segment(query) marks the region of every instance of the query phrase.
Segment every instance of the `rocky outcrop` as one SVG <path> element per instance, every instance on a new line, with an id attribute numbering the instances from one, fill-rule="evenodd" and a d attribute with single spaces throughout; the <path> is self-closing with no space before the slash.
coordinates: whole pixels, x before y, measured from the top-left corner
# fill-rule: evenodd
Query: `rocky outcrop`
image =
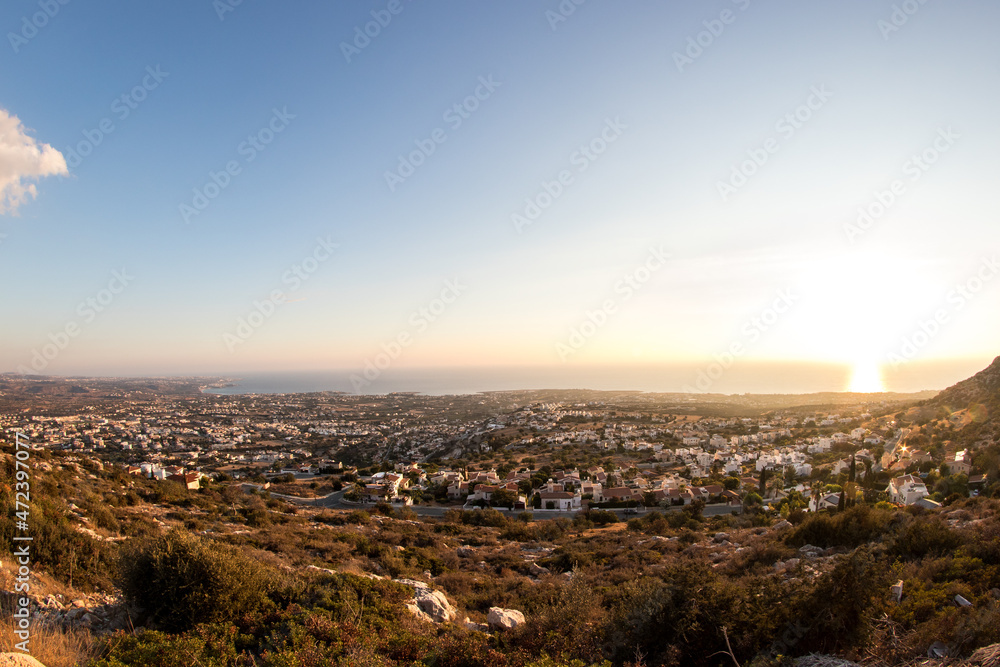
<path id="1" fill-rule="evenodd" d="M 84 627 L 95 633 L 101 634 L 131 627 L 130 616 L 123 601 L 118 598 L 108 595 L 94 594 L 66 602 L 62 596 L 50 595 L 43 597 L 30 597 L 33 618 L 43 620 L 57 626 L 68 627 Z"/>
<path id="2" fill-rule="evenodd" d="M 471 621 L 467 615 L 462 623 L 467 629 L 475 631 L 484 632 L 488 632 L 489 628 L 488 624 L 482 624 Z"/>
<path id="3" fill-rule="evenodd" d="M 0 667 L 45 667 L 45 665 L 31 656 L 20 653 L 2 653 L 0 656 Z"/>
<path id="4" fill-rule="evenodd" d="M 440 591 L 432 589 L 427 583 L 408 579 L 398 579 L 393 582 L 410 587 L 414 592 L 414 598 L 406 603 L 407 608 L 419 618 L 437 623 L 451 622 L 458 617 L 458 612 L 449 602 L 444 594 Z"/>
<path id="5" fill-rule="evenodd" d="M 525 617 L 520 611 L 500 608 L 498 607 L 490 607 L 487 619 L 488 626 L 494 629 L 509 630 L 525 623 Z"/>

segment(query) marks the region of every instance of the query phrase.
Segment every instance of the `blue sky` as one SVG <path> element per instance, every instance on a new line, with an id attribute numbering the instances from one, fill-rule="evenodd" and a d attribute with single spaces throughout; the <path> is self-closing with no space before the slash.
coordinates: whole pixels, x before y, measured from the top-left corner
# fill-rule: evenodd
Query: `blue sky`
<path id="1" fill-rule="evenodd" d="M 314 368 L 360 369 L 401 335 L 410 341 L 391 362 L 399 368 L 446 365 L 587 365 L 709 362 L 738 343 L 746 360 L 805 360 L 876 366 L 946 359 L 989 359 L 997 354 L 996 219 L 998 64 L 994 38 L 1000 7 L 984 1 L 925 2 L 612 2 L 587 0 L 558 22 L 559 2 L 244 2 L 221 14 L 212 1 L 51 3 L 51 17 L 35 18 L 47 2 L 13 0 L 0 7 L 0 107 L 39 148 L 46 143 L 69 160 L 68 174 L 0 154 L 0 185 L 38 189 L 0 216 L 0 279 L 3 283 L 0 370 L 25 368 L 51 345 L 34 369 L 48 374 L 205 373 Z M 410 175 L 390 188 L 385 177 L 421 144 L 435 148 Z M 871 209 L 896 181 L 899 194 L 867 229 L 855 228 L 859 207 Z M 99 297 L 123 268 L 129 280 L 92 319 L 80 304 Z M 183 214 L 214 174 L 227 185 L 196 214 Z M 783 291 L 795 302 L 763 330 L 746 324 L 768 312 Z M 545 199 L 564 173 L 560 194 L 527 226 L 511 220 Z M 367 44 L 345 57 L 344 46 L 377 17 L 385 22 Z M 311 256 L 315 270 L 297 283 L 283 278 Z M 671 255 L 669 261 L 644 275 L 651 247 Z M 637 272 L 648 279 L 630 292 L 615 287 Z M 731 173 L 756 154 L 745 183 Z M 456 299 L 441 301 L 449 279 L 461 285 Z M 920 167 L 911 158 L 926 151 L 935 161 Z M 277 289 L 283 301 L 271 310 L 265 302 Z M 603 151 L 588 158 L 579 148 L 592 144 Z M 274 140 L 250 150 L 250 136 Z M 73 167 L 80 144 L 91 152 Z M 417 313 L 440 307 L 432 322 Z"/>

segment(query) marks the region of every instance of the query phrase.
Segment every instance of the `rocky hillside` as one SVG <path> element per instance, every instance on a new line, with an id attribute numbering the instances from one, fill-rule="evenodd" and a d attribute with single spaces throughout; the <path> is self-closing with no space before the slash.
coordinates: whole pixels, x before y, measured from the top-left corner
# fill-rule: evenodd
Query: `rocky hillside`
<path id="1" fill-rule="evenodd" d="M 972 377 L 956 384 L 942 392 L 928 403 L 950 408 L 954 410 L 966 409 L 975 404 L 996 404 L 1000 398 L 1000 357 L 997 357 L 990 366 Z"/>
<path id="2" fill-rule="evenodd" d="M 942 409 L 953 415 L 957 413 L 968 413 L 968 420 L 960 434 L 962 440 L 969 444 L 984 440 L 1000 441 L 1000 357 L 997 357 L 990 366 L 972 377 L 955 384 L 924 404 L 926 406 Z"/>

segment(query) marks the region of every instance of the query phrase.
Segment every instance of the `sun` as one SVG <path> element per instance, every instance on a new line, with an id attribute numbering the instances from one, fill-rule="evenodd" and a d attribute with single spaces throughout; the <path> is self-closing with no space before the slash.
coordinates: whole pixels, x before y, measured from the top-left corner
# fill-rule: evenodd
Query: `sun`
<path id="1" fill-rule="evenodd" d="M 870 393 L 885 392 L 881 369 L 880 365 L 876 362 L 870 361 L 861 361 L 854 364 L 848 391 L 855 393 Z"/>

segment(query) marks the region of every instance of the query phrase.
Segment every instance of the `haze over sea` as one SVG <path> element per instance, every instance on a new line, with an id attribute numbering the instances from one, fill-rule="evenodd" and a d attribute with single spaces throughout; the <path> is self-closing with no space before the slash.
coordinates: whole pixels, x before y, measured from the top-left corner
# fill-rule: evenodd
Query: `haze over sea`
<path id="1" fill-rule="evenodd" d="M 488 391 L 547 389 L 631 390 L 646 392 L 683 392 L 686 387 L 707 388 L 705 393 L 742 394 L 794 394 L 847 391 L 853 370 L 849 365 L 747 361 L 734 364 L 715 380 L 708 378 L 709 364 L 689 364 L 599 367 L 554 366 L 550 367 L 388 368 L 359 388 L 356 379 L 364 379 L 361 369 L 343 370 L 221 374 L 232 379 L 233 386 L 207 389 L 207 393 L 225 395 L 258 393 L 265 394 L 331 391 L 367 394 L 414 392 L 432 395 L 467 394 Z M 885 391 L 903 393 L 942 389 L 984 368 L 990 360 L 972 359 L 961 361 L 935 362 L 914 362 L 881 371 Z M 718 376 L 717 367 L 711 374 Z"/>

